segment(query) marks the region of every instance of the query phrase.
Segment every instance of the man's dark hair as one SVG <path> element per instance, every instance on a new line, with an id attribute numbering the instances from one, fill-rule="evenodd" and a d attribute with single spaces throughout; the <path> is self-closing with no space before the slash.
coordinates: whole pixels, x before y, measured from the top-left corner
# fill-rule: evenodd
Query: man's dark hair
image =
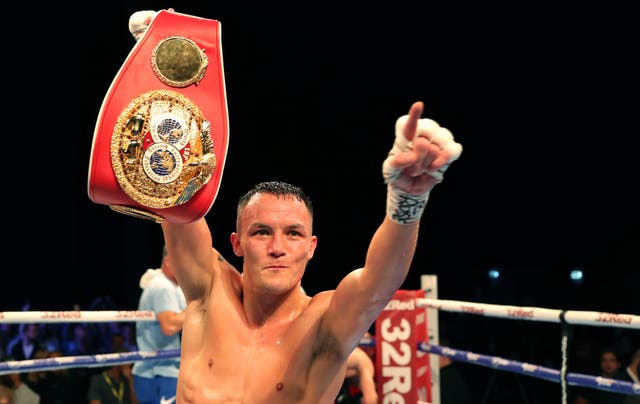
<path id="1" fill-rule="evenodd" d="M 239 198 L 237 209 L 237 213 L 239 214 L 253 196 L 257 194 L 271 194 L 277 196 L 291 196 L 304 203 L 313 218 L 313 208 L 311 200 L 300 188 L 284 182 L 276 181 L 260 182 Z"/>
<path id="2" fill-rule="evenodd" d="M 615 356 L 617 360 L 620 360 L 620 355 L 618 351 L 614 346 L 608 345 L 601 348 L 600 353 L 601 358 L 605 353 L 611 353 Z"/>

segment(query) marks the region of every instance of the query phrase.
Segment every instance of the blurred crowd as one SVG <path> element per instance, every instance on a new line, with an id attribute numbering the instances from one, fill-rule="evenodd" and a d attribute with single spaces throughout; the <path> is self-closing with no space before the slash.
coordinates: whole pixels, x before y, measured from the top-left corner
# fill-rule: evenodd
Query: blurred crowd
<path id="1" fill-rule="evenodd" d="M 38 323 L 16 324 L 0 323 L 0 361 L 38 359 L 73 356 L 92 355 L 119 352 L 137 351 L 134 322 L 102 322 L 100 323 Z M 4 375 L 0 376 L 0 386 L 5 386 L 15 390 L 30 390 L 39 396 L 41 404 L 59 404 L 88 403 L 87 397 L 92 376 L 102 373 L 103 368 L 73 368 L 46 371 L 26 372 Z M 120 310 L 109 296 L 97 298 L 82 310 L 94 311 L 105 310 Z M 28 303 L 23 306 L 23 311 L 29 311 L 30 307 Z M 81 310 L 80 305 L 74 305 L 73 310 Z"/>

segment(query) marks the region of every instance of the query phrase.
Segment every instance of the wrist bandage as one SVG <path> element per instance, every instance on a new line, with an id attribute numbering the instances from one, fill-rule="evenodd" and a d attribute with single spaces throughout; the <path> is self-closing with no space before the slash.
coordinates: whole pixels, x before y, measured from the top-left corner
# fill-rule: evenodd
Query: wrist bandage
<path id="1" fill-rule="evenodd" d="M 388 184 L 387 192 L 386 213 L 393 222 L 400 224 L 410 224 L 418 221 L 421 217 L 426 205 L 430 191 L 428 191 L 420 195 L 411 195 L 395 187 L 391 184 Z"/>

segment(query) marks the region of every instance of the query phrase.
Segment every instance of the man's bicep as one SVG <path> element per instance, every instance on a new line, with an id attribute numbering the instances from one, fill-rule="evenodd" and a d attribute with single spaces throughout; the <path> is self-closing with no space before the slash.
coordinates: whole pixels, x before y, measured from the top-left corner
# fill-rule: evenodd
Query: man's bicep
<path id="1" fill-rule="evenodd" d="M 379 299 L 366 284 L 362 278 L 362 268 L 350 272 L 340 283 L 333 294 L 333 295 L 325 316 L 325 324 L 338 339 L 343 343 L 345 348 L 357 346 L 364 335 L 373 323 L 386 303 L 386 299 Z"/>
<path id="2" fill-rule="evenodd" d="M 178 284 L 181 288 L 187 302 L 200 299 L 207 295 L 212 283 L 212 276 L 214 271 L 213 264 L 213 258 L 211 258 L 211 265 L 184 265 L 180 270 L 175 273 Z"/>
<path id="3" fill-rule="evenodd" d="M 177 280 L 188 301 L 201 298 L 209 287 L 213 272 L 215 251 L 212 246 L 212 241 L 208 226 L 204 218 L 194 223 L 182 224 L 163 223 L 162 227 L 169 258 Z"/>

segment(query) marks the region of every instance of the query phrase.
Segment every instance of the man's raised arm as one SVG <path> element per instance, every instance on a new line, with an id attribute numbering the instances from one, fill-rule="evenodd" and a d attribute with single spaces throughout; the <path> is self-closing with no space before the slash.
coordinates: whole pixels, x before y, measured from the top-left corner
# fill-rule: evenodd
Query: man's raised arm
<path id="1" fill-rule="evenodd" d="M 433 120 L 420 118 L 423 111 L 423 102 L 416 102 L 411 107 L 408 115 L 403 116 L 396 121 L 396 140 L 383 165 L 383 177 L 387 187 L 387 197 L 386 214 L 381 224 L 373 236 L 368 249 L 364 267 L 349 274 L 338 286 L 333 296 L 326 318 L 326 324 L 348 350 L 359 343 L 361 337 L 375 320 L 386 304 L 406 279 L 416 248 L 420 220 L 432 188 L 442 181 L 444 172 L 452 162 L 458 158 L 463 147 L 455 142 L 451 133 Z"/>
<path id="2" fill-rule="evenodd" d="M 193 223 L 181 224 L 162 222 L 162 228 L 165 242 L 171 258 L 176 278 L 185 295 L 187 302 L 201 298 L 208 292 L 213 274 L 214 258 L 215 251 L 212 247 L 212 239 L 206 220 L 202 218 Z"/>

